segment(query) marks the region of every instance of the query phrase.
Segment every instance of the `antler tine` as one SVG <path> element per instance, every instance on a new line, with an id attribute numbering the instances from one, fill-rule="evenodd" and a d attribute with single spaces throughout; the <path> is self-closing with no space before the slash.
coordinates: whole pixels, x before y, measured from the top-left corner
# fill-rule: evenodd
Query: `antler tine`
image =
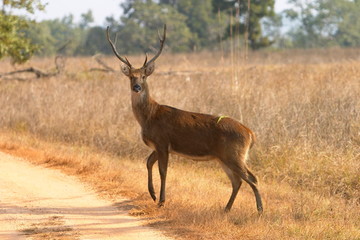
<path id="1" fill-rule="evenodd" d="M 107 30 L 107 39 L 109 42 L 114 53 L 120 61 L 121 61 L 127 65 L 131 68 L 132 67 L 130 63 L 126 58 L 125 56 L 125 59 L 121 57 L 119 53 L 117 52 L 115 44 L 114 44 L 110 38 L 110 34 L 109 31 L 110 27 L 108 25 Z M 115 40 L 116 42 L 116 39 Z"/>
<path id="2" fill-rule="evenodd" d="M 149 64 L 155 61 L 160 55 L 162 51 L 166 37 L 166 24 L 164 24 L 164 29 L 163 36 L 161 39 L 159 32 L 158 32 L 160 44 L 160 48 L 157 54 L 149 61 L 145 64 L 144 65 L 144 66 Z"/>
<path id="3" fill-rule="evenodd" d="M 147 53 L 145 53 L 145 60 L 143 64 L 143 66 L 146 66 L 147 62 L 147 56 L 148 58 Z"/>
<path id="4" fill-rule="evenodd" d="M 127 66 L 128 64 L 131 68 L 131 65 L 128 59 L 127 58 L 126 56 L 125 58 Z"/>

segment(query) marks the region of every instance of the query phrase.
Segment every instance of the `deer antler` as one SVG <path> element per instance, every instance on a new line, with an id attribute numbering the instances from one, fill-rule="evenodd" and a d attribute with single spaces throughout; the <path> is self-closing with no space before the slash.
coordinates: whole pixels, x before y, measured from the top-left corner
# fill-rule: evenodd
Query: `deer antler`
<path id="1" fill-rule="evenodd" d="M 107 30 L 107 39 L 109 42 L 115 55 L 117 56 L 117 58 L 131 68 L 132 68 L 132 66 L 126 57 L 125 58 L 125 59 L 121 57 L 119 53 L 117 52 L 115 44 L 114 44 L 110 38 L 110 34 L 109 31 L 110 27 L 108 25 Z M 116 39 L 115 40 L 116 42 Z"/>
<path id="2" fill-rule="evenodd" d="M 145 61 L 143 65 L 143 67 L 144 67 L 149 64 L 155 61 L 160 55 L 162 51 L 166 37 L 166 24 L 164 24 L 164 26 L 163 37 L 161 38 L 159 31 L 158 33 L 160 44 L 160 48 L 157 54 L 148 62 L 147 61 L 147 55 Z"/>

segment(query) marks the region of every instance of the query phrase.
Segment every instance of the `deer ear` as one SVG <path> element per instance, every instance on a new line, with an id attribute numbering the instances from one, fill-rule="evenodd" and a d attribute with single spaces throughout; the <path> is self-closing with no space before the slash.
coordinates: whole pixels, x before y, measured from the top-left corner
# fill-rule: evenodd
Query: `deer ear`
<path id="1" fill-rule="evenodd" d="M 150 75 L 154 72 L 155 68 L 155 62 L 150 62 L 152 63 L 148 63 L 145 67 L 145 75 L 148 76 Z"/>
<path id="2" fill-rule="evenodd" d="M 129 77 L 130 75 L 130 67 L 126 65 L 121 65 L 121 69 L 122 73 Z"/>

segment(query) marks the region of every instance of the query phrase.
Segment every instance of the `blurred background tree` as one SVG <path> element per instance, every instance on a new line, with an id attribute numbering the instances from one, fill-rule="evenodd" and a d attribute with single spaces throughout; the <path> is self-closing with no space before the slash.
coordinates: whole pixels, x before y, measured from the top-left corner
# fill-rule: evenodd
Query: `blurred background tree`
<path id="1" fill-rule="evenodd" d="M 30 24 L 29 28 L 25 30 L 26 37 L 31 39 L 33 44 L 38 45 L 36 54 L 41 56 L 64 55 L 74 55 L 82 40 L 85 36 L 85 30 L 80 28 L 79 26 L 74 23 L 74 18 L 71 14 L 60 19 L 46 20 L 39 23 L 34 22 Z"/>
<path id="2" fill-rule="evenodd" d="M 219 39 L 229 37 L 226 31 L 229 27 L 229 18 L 223 17 L 219 19 L 217 9 L 221 1 L 207 0 L 161 0 L 157 1 L 149 0 L 127 0 L 119 5 L 123 12 L 120 17 L 109 16 L 106 20 L 112 31 L 120 36 L 116 43 L 124 54 L 150 52 L 157 48 L 158 44 L 157 30 L 162 31 L 163 24 L 167 23 L 168 33 L 166 45 L 172 52 L 180 52 L 219 48 Z M 99 53 L 107 54 L 111 52 L 105 37 L 105 26 L 90 26 L 94 19 L 90 10 L 81 15 L 81 19 L 78 24 L 74 23 L 71 15 L 59 19 L 47 20 L 36 24 L 26 31 L 26 36 L 33 40 L 31 41 L 41 47 L 37 51 L 38 55 L 47 56 L 60 53 L 57 49 L 69 42 L 63 50 L 63 54 L 72 55 L 93 55 Z M 272 14 L 273 8 L 273 1 L 269 1 L 265 4 L 261 1 L 254 3 L 250 10 L 254 12 L 250 20 L 251 24 L 249 36 L 251 46 L 255 49 L 268 46 L 270 42 L 261 35 L 261 18 L 267 14 Z M 232 1 L 221 7 L 221 15 L 229 14 L 229 9 L 234 8 L 237 1 Z M 240 34 L 245 34 L 243 26 Z M 239 15 L 238 22 L 242 21 Z M 246 9 L 248 5 L 241 6 Z"/>
<path id="3" fill-rule="evenodd" d="M 78 22 L 74 22 L 74 17 L 70 15 L 55 19 L 41 21 L 37 23 L 25 17 L 12 13 L 17 9 L 24 9 L 30 17 L 35 11 L 44 9 L 45 5 L 38 0 L 3 0 L 0 15 L 0 58 L 10 57 L 14 63 L 22 63 L 35 54 L 42 56 L 50 56 L 58 54 L 69 55 L 92 55 L 100 53 L 110 54 L 111 50 L 108 45 L 105 35 L 106 26 L 110 25 L 113 36 L 117 32 L 119 36 L 117 44 L 122 53 L 129 54 L 151 52 L 158 47 L 157 31 L 162 31 L 163 23 L 167 24 L 168 32 L 166 45 L 169 51 L 176 52 L 199 51 L 208 49 L 215 50 L 219 49 L 222 40 L 226 52 L 230 49 L 231 39 L 236 38 L 242 41 L 233 41 L 239 48 L 245 46 L 244 42 L 246 37 L 250 47 L 254 50 L 264 48 L 311 48 L 340 46 L 341 47 L 360 47 L 360 0 L 320 0 L 316 1 L 294 0 L 288 0 L 289 8 L 279 13 L 274 12 L 275 0 L 154 0 L 125 0 L 118 6 L 123 12 L 117 16 L 107 16 L 105 26 L 93 26 L 94 18 L 91 10 L 84 12 Z"/>
<path id="4" fill-rule="evenodd" d="M 25 37 L 24 31 L 29 28 L 31 21 L 27 18 L 13 14 L 12 11 L 15 9 L 20 9 L 25 11 L 30 14 L 34 14 L 36 10 L 43 10 L 45 6 L 40 1 L 34 0 L 3 0 L 1 4 L 0 19 L 0 59 L 4 57 L 10 57 L 13 63 L 22 63 L 26 61 L 33 55 L 37 48 L 37 46 L 32 43 L 31 39 Z"/>
<path id="5" fill-rule="evenodd" d="M 300 48 L 312 48 L 337 46 L 346 47 L 360 47 L 360 0 L 323 0 L 315 1 L 289 0 L 293 7 L 284 11 L 285 16 L 292 21 L 294 26 L 288 33 L 292 41 L 292 46 Z"/>
<path id="6" fill-rule="evenodd" d="M 191 49 L 195 50 L 211 46 L 215 44 L 218 38 L 218 22 L 216 14 L 213 13 L 212 8 L 212 0 L 184 0 L 180 1 L 170 0 L 160 0 L 160 4 L 168 5 L 172 7 L 180 14 L 184 16 L 186 26 L 188 27 L 191 33 Z"/>
<path id="7" fill-rule="evenodd" d="M 119 45 L 125 53 L 149 52 L 158 47 L 159 42 L 157 34 L 158 29 L 162 33 L 163 24 L 166 23 L 168 30 L 167 41 L 166 45 L 170 47 L 172 51 L 176 52 L 183 51 L 188 51 L 191 47 L 191 32 L 186 23 L 186 16 L 180 14 L 172 5 L 159 4 L 152 1 L 138 1 L 129 1 L 121 5 L 123 6 L 124 13 L 119 22 L 117 31 L 121 37 L 119 39 Z"/>
<path id="8" fill-rule="evenodd" d="M 213 8 L 213 12 L 224 12 L 234 18 L 233 22 L 229 22 L 228 28 L 225 37 L 227 38 L 231 37 L 230 34 L 230 27 L 234 35 L 239 34 L 244 35 L 248 30 L 248 40 L 252 49 L 257 49 L 270 46 L 272 42 L 267 37 L 262 35 L 262 23 L 261 21 L 267 17 L 272 17 L 275 15 L 274 8 L 275 0 L 253 0 L 249 1 L 245 0 L 226 0 L 228 1 L 220 0 L 212 0 Z M 250 7 L 248 6 L 250 3 Z"/>

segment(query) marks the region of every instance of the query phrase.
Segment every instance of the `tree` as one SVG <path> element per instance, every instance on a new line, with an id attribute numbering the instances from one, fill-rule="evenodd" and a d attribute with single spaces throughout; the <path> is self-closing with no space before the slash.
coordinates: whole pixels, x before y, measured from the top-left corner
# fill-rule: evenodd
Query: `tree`
<path id="1" fill-rule="evenodd" d="M 167 23 L 168 32 L 166 44 L 174 51 L 186 51 L 191 49 L 191 32 L 185 23 L 186 17 L 178 12 L 171 6 L 162 4 L 158 4 L 149 0 L 145 1 L 137 0 L 132 0 L 122 4 L 125 13 L 121 19 L 121 23 L 113 28 L 112 29 L 117 31 L 120 37 L 118 40 L 118 45 L 120 46 L 124 53 L 148 52 L 158 47 L 158 38 L 157 33 L 158 29 L 162 29 L 164 23 Z"/>
<path id="2" fill-rule="evenodd" d="M 51 56 L 55 54 L 56 54 L 56 47 L 57 41 L 52 34 L 52 30 L 50 25 L 50 21 L 42 21 L 44 22 L 35 23 L 33 22 L 29 24 L 29 28 L 28 28 L 24 31 L 25 33 L 25 37 L 29 39 L 31 39 L 31 43 L 36 46 L 37 46 L 36 50 L 34 54 L 36 55 L 43 56 Z"/>
<path id="3" fill-rule="evenodd" d="M 273 45 L 276 44 L 275 48 L 276 47 L 286 47 L 285 38 L 284 38 L 281 30 L 283 26 L 282 18 L 282 14 L 275 14 L 275 15 L 267 17 L 262 21 L 262 25 L 264 30 L 263 33 L 273 44 Z"/>
<path id="4" fill-rule="evenodd" d="M 325 24 L 327 30 L 327 34 L 339 45 L 345 47 L 360 47 L 360 14 L 360 1 L 358 0 L 348 1 L 350 0 L 322 0 L 319 7 L 321 11 L 319 12 L 319 16 Z"/>
<path id="5" fill-rule="evenodd" d="M 54 43 L 56 54 L 69 55 L 73 55 L 85 36 L 84 31 L 75 24 L 73 20 L 73 15 L 69 14 L 71 15 L 65 16 L 61 19 L 56 19 L 52 20 L 44 21 L 50 29 L 51 36 L 55 39 Z"/>
<path id="6" fill-rule="evenodd" d="M 33 44 L 30 39 L 25 37 L 25 31 L 29 26 L 30 20 L 25 17 L 12 14 L 12 9 L 20 9 L 24 10 L 29 14 L 34 14 L 36 10 L 43 10 L 45 6 L 38 0 L 2 0 L 2 9 L 0 12 L 0 59 L 7 56 L 11 58 L 13 63 L 22 63 L 28 60 L 34 53 L 37 48 L 37 46 Z"/>
<path id="7" fill-rule="evenodd" d="M 82 29 L 88 28 L 90 24 L 94 22 L 94 20 L 93 15 L 91 10 L 87 10 L 89 11 L 86 13 L 81 14 L 81 20 L 79 26 Z"/>
<path id="8" fill-rule="evenodd" d="M 79 46 L 85 42 L 86 36 L 88 29 L 82 28 L 81 23 L 79 24 L 74 23 L 72 14 L 59 19 L 46 20 L 36 23 L 30 23 L 30 27 L 24 31 L 26 38 L 31 39 L 32 44 L 37 46 L 35 54 L 42 56 L 50 56 L 58 54 L 63 55 L 68 55 L 83 54 L 79 50 Z"/>
<path id="9" fill-rule="evenodd" d="M 234 15 L 237 10 L 239 14 L 239 17 L 231 27 L 229 24 L 229 29 L 226 36 L 229 37 L 230 28 L 233 28 L 233 32 L 235 32 L 236 25 L 238 24 L 239 33 L 244 35 L 248 28 L 248 38 L 250 45 L 252 49 L 257 49 L 268 46 L 272 43 L 267 37 L 263 37 L 262 35 L 261 20 L 265 17 L 270 17 L 275 15 L 274 6 L 275 0 L 255 0 L 247 1 L 231 0 L 227 1 L 221 0 L 212 0 L 213 6 L 213 12 L 223 11 L 230 15 Z M 248 2 L 250 2 L 250 12 L 248 12 Z"/>
<path id="10" fill-rule="evenodd" d="M 291 9 L 288 9 L 284 11 L 287 17 L 291 20 L 298 23 L 298 26 L 290 30 L 289 34 L 293 41 L 294 46 L 299 47 L 306 48 L 310 48 L 318 46 L 326 46 L 328 34 L 324 32 L 324 20 L 320 19 L 318 14 L 320 9 L 320 5 L 319 2 L 308 2 L 306 3 L 301 0 L 288 0 L 293 5 Z"/>
<path id="11" fill-rule="evenodd" d="M 360 46 L 360 35 L 359 31 L 360 27 L 360 0 L 320 0 L 316 2 L 305 2 L 301 0 L 291 0 L 288 2 L 293 4 L 293 8 L 284 11 L 288 18 L 298 23 L 289 33 L 293 41 L 294 47 L 303 47 L 307 48 L 335 46 L 336 45 L 347 47 L 356 47 Z"/>
<path id="12" fill-rule="evenodd" d="M 186 24 L 189 28 L 192 34 L 192 38 L 191 40 L 193 49 L 198 48 L 209 46 L 216 42 L 219 34 L 219 23 L 218 23 L 216 14 L 212 11 L 213 7 L 212 4 L 212 0 L 183 0 L 179 1 L 175 0 L 160 0 L 160 3 L 172 6 L 175 9 L 182 15 L 186 16 Z M 220 31 L 222 33 L 226 26 L 221 25 L 222 29 Z"/>
<path id="13" fill-rule="evenodd" d="M 85 40 L 83 44 L 79 46 L 79 48 L 77 51 L 78 54 L 87 55 L 93 55 L 101 52 L 104 53 L 110 54 L 111 52 L 109 45 L 105 36 L 105 29 L 101 27 L 97 26 L 96 26 L 89 29 L 88 30 Z"/>

